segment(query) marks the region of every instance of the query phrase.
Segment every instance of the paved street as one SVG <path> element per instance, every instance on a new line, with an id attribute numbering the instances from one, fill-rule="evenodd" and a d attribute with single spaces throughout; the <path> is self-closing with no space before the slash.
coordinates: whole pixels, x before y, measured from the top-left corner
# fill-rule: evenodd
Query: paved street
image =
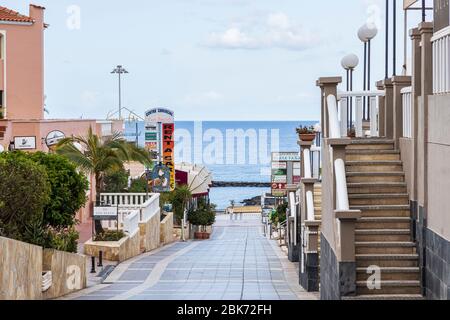
<path id="1" fill-rule="evenodd" d="M 195 241 L 184 243 L 176 243 L 151 253 L 136 258 L 119 265 L 110 276 L 105 283 L 85 290 L 66 298 L 84 300 L 191 300 L 281 300 L 316 299 L 315 295 L 304 292 L 298 284 L 297 272 L 294 265 L 288 261 L 274 241 L 267 240 L 263 235 L 260 215 L 244 215 L 243 220 L 231 221 L 229 216 L 218 216 L 211 241 Z"/>

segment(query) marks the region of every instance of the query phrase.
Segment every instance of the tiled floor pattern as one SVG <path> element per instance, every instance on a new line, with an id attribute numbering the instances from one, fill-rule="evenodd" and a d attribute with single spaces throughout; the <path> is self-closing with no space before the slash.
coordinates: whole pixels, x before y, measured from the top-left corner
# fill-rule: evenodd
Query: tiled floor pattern
<path id="1" fill-rule="evenodd" d="M 282 261 L 282 256 L 276 252 L 277 248 L 268 240 L 262 236 L 261 215 L 245 215 L 240 219 L 231 221 L 229 216 L 218 216 L 211 241 L 177 243 L 153 254 L 144 256 L 127 263 L 113 275 L 114 283 L 93 288 L 72 297 L 76 299 L 85 300 L 127 299 L 134 300 L 282 300 L 311 299 L 315 297 L 305 292 L 297 285 L 293 286 L 292 281 L 292 270 L 286 271 L 287 261 Z"/>

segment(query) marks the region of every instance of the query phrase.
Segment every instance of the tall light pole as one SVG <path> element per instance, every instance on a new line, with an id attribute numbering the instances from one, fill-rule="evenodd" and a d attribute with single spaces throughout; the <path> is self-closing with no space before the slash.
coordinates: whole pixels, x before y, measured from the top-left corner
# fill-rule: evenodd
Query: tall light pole
<path id="1" fill-rule="evenodd" d="M 363 90 L 366 91 L 366 90 L 370 91 L 371 87 L 371 40 L 378 34 L 378 30 L 375 25 L 364 24 L 358 31 L 358 38 L 363 42 L 364 46 L 364 75 L 363 79 L 364 83 L 363 86 Z M 366 101 L 364 97 L 363 108 L 363 114 L 365 120 L 370 120 L 370 101 L 368 101 L 369 105 L 366 109 Z"/>
<path id="2" fill-rule="evenodd" d="M 122 120 L 122 103 L 121 98 L 122 100 L 121 87 L 121 78 L 122 74 L 126 74 L 130 73 L 121 65 L 119 65 L 110 73 L 113 74 L 118 74 L 119 93 L 119 111 L 118 109 L 119 116 L 119 120 Z"/>
<path id="3" fill-rule="evenodd" d="M 359 63 L 359 59 L 357 55 L 353 54 L 348 54 L 342 59 L 341 63 L 342 67 L 346 70 L 347 78 L 347 91 L 353 91 L 353 74 L 354 70 L 358 65 Z M 353 108 L 352 103 L 353 99 L 351 97 L 348 104 L 347 102 L 347 107 L 350 109 L 348 113 L 347 111 L 348 117 L 348 126 L 350 130 L 352 128 L 353 118 Z"/>

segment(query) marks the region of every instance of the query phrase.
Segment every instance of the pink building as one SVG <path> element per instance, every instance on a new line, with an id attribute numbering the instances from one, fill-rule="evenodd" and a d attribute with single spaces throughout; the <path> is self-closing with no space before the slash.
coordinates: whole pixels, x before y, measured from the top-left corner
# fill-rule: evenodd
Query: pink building
<path id="1" fill-rule="evenodd" d="M 31 4 L 28 17 L 12 10 L 0 6 L 0 152 L 12 148 L 27 151 L 48 151 L 50 146 L 58 140 L 52 139 L 59 136 L 85 135 L 91 126 L 97 135 L 108 136 L 117 131 L 122 130 L 123 125 L 121 121 L 75 120 L 64 119 L 58 120 L 52 120 L 44 119 L 44 32 L 47 26 L 44 21 L 44 14 L 45 8 Z M 88 220 L 90 215 L 89 205 L 78 217 L 82 222 Z M 93 186 L 90 193 L 90 199 L 95 199 Z"/>

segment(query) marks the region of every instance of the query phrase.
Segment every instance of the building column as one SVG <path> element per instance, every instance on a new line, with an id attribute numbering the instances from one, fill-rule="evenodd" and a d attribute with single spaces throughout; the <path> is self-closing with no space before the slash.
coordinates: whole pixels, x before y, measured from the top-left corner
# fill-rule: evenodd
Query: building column
<path id="1" fill-rule="evenodd" d="M 403 103 L 401 91 L 403 88 L 411 86 L 411 76 L 396 76 L 391 79 L 393 87 L 393 102 L 392 106 L 393 124 L 393 137 L 395 144 L 395 148 L 399 150 L 399 140 L 403 135 Z"/>
<path id="2" fill-rule="evenodd" d="M 326 100 L 329 94 L 337 96 L 337 87 L 342 81 L 342 77 L 321 77 L 315 84 L 321 88 L 321 120 L 322 134 L 323 132 L 322 138 L 329 138 L 329 122 L 328 117 L 327 104 Z"/>

